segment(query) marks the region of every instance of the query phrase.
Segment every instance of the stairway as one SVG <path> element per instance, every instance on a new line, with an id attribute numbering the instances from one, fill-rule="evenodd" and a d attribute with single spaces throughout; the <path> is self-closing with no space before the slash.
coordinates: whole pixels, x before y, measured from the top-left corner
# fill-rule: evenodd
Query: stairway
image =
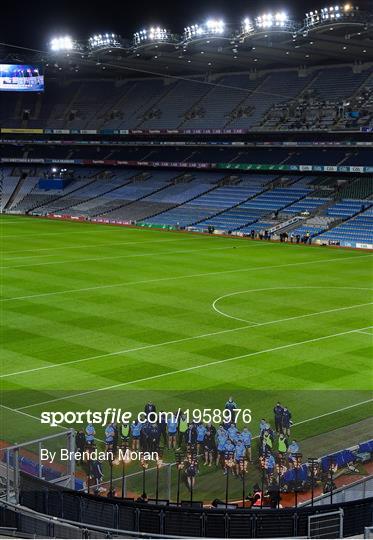
<path id="1" fill-rule="evenodd" d="M 227 211 L 239 206 L 251 200 L 264 193 L 273 189 L 280 179 L 275 179 L 264 185 L 264 189 L 261 191 L 252 195 L 251 195 L 245 199 L 240 201 L 240 202 L 235 204 L 230 207 L 224 209 L 208 217 L 208 219 L 211 219 L 222 214 Z M 196 222 L 192 224 L 195 225 L 204 221 L 206 221 L 206 217 L 202 219 Z M 241 228 L 246 226 L 246 224 L 239 227 Z"/>
<path id="2" fill-rule="evenodd" d="M 142 115 L 138 124 L 136 125 L 135 129 L 139 129 L 146 120 L 146 114 L 151 112 L 152 108 L 153 109 L 163 101 L 174 89 L 175 88 L 173 84 L 170 84 L 168 89 L 153 103 L 152 103 L 150 107 L 146 109 Z"/>
<path id="3" fill-rule="evenodd" d="M 182 129 L 185 123 L 190 120 L 186 117 L 186 115 L 194 110 L 202 101 L 215 87 L 213 86 L 207 85 L 208 90 L 196 100 L 190 108 L 185 111 L 184 112 L 182 116 L 183 119 L 177 127 L 177 129 Z"/>
<path id="4" fill-rule="evenodd" d="M 126 202 L 120 205 L 115 207 L 115 211 L 120 209 L 131 205 L 144 199 L 149 196 L 164 190 L 164 189 L 168 188 L 170 184 L 166 183 L 165 185 L 149 193 L 147 193 L 136 199 L 130 201 L 126 201 Z M 108 214 L 114 210 L 114 208 L 93 215 L 93 217 L 102 216 Z"/>
<path id="5" fill-rule="evenodd" d="M 231 114 L 242 106 L 248 98 L 253 96 L 257 93 L 260 92 L 261 87 L 265 84 L 269 77 L 268 75 L 263 78 L 263 80 L 252 90 L 248 90 L 246 94 L 243 98 L 228 114 L 228 119 L 225 123 L 223 127 L 223 129 L 229 128 L 229 125 L 236 119 L 231 117 Z M 254 112 L 255 108 L 254 104 L 254 108 L 251 112 L 250 117 L 253 112 Z"/>
<path id="6" fill-rule="evenodd" d="M 99 129 L 103 128 L 108 120 L 106 117 L 108 115 L 112 112 L 120 109 L 121 103 L 126 100 L 128 94 L 132 91 L 134 84 L 127 84 L 128 88 L 125 87 L 124 93 L 118 97 L 116 101 L 109 105 L 105 104 L 103 106 L 97 114 L 97 121 L 101 121 L 96 125 Z"/>
<path id="7" fill-rule="evenodd" d="M 337 219 L 331 223 L 331 226 L 327 229 L 328 231 L 333 229 L 342 224 L 342 223 L 346 223 L 355 218 L 359 215 L 364 213 L 367 210 L 372 207 L 373 207 L 373 203 L 371 204 L 367 204 L 362 212 L 362 210 L 361 210 L 350 216 L 345 219 Z M 316 237 L 324 233 L 325 231 L 326 230 L 322 231 L 316 235 L 314 236 Z"/>
<path id="8" fill-rule="evenodd" d="M 318 215 L 322 215 L 326 209 L 335 204 L 337 199 L 333 197 L 327 200 L 323 205 L 319 206 L 312 211 L 309 211 L 309 215 L 307 216 L 306 220 L 310 219 Z M 298 227 L 300 222 L 304 220 L 300 218 L 297 222 L 292 223 L 291 225 L 286 225 L 282 228 L 279 229 L 275 232 L 289 232 L 294 229 Z M 302 197 L 295 202 L 302 200 L 307 197 L 313 197 L 313 193 L 311 192 Z M 284 222 L 284 224 L 288 222 L 290 218 L 287 218 Z M 282 212 L 286 207 L 280 210 Z M 286 206 L 291 206 L 294 202 L 293 203 Z M 294 214 L 294 218 L 298 217 Z"/>
<path id="9" fill-rule="evenodd" d="M 159 212 L 156 212 L 141 219 L 143 220 L 140 221 L 146 221 L 146 219 L 152 218 L 152 217 L 163 214 L 164 212 L 169 211 L 181 206 L 194 200 L 216 189 L 217 189 L 218 185 L 214 185 L 213 187 L 186 200 L 180 203 L 171 206 L 165 210 L 164 209 Z"/>
<path id="10" fill-rule="evenodd" d="M 13 192 L 5 205 L 3 209 L 3 211 L 6 210 L 11 207 L 13 202 L 19 191 L 21 187 L 25 181 L 27 177 L 27 174 L 23 173 L 20 177 L 18 182 Z"/>
<path id="11" fill-rule="evenodd" d="M 113 187 L 104 192 L 102 192 L 98 195 L 96 195 L 92 197 L 88 197 L 88 198 L 84 200 L 79 202 L 77 205 L 83 204 L 89 201 L 92 201 L 101 197 L 107 194 L 115 191 L 118 189 L 122 188 L 127 185 L 133 182 L 134 178 L 138 175 L 135 175 L 129 179 L 122 184 L 117 186 L 113 188 Z M 73 203 L 73 204 L 58 209 L 58 211 L 63 211 L 68 209 L 74 206 L 77 203 Z"/>
<path id="12" fill-rule="evenodd" d="M 67 195 L 69 195 L 78 191 L 83 188 L 84 188 L 93 183 L 97 181 L 96 174 L 94 178 L 90 178 L 86 183 L 72 190 L 67 192 L 63 192 L 59 195 L 47 201 L 47 203 L 38 204 L 34 207 L 30 208 L 26 211 L 26 215 L 33 211 L 39 208 L 41 208 L 46 205 L 44 204 L 49 204 L 58 200 L 61 199 Z"/>

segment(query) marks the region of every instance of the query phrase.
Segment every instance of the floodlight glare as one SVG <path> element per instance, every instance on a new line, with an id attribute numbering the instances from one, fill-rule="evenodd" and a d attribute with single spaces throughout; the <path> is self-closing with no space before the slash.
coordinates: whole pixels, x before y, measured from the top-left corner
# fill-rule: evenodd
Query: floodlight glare
<path id="1" fill-rule="evenodd" d="M 262 29 L 266 29 L 274 27 L 278 27 L 282 28 L 285 27 L 289 20 L 288 15 L 284 12 L 278 12 L 274 14 L 270 13 L 264 14 L 260 16 L 255 19 L 255 23 L 257 27 Z"/>
<path id="2" fill-rule="evenodd" d="M 257 26 L 260 28 L 264 27 L 267 23 L 267 15 L 265 15 L 257 17 L 255 21 Z"/>
<path id="3" fill-rule="evenodd" d="M 288 18 L 286 14 L 287 13 L 281 12 L 275 14 L 275 21 L 281 25 L 281 23 L 285 23 L 286 22 Z"/>
<path id="4" fill-rule="evenodd" d="M 207 30 L 213 34 L 221 34 L 224 32 L 225 24 L 223 20 L 220 20 L 211 19 L 207 20 L 206 25 Z"/>
<path id="5" fill-rule="evenodd" d="M 69 51 L 73 49 L 74 47 L 74 43 L 71 37 L 69 36 L 65 36 L 61 37 L 57 37 L 52 39 L 50 43 L 50 46 L 51 50 L 56 52 L 63 51 Z"/>
<path id="6" fill-rule="evenodd" d="M 250 18 L 246 17 L 242 22 L 242 33 L 247 34 L 252 32 L 253 30 L 253 26 L 252 22 Z"/>
<path id="7" fill-rule="evenodd" d="M 218 36 L 224 34 L 225 30 L 225 22 L 222 20 L 212 19 L 208 19 L 203 25 L 195 24 L 184 28 L 184 35 L 185 39 L 191 39 L 196 38 L 202 36 Z"/>
<path id="8" fill-rule="evenodd" d="M 106 33 L 104 34 L 97 34 L 90 37 L 88 41 L 91 48 L 102 48 L 111 47 L 119 45 L 118 38 L 117 34 L 111 33 Z"/>
<path id="9" fill-rule="evenodd" d="M 158 26 L 156 27 L 151 27 L 148 29 L 144 29 L 134 34 L 134 41 L 136 45 L 140 44 L 147 41 L 167 41 L 170 37 L 170 32 L 166 29 Z"/>
<path id="10" fill-rule="evenodd" d="M 197 25 L 199 24 L 193 24 L 195 25 L 188 26 L 184 28 L 184 35 L 186 39 L 190 39 L 203 35 L 205 32 L 203 26 Z"/>
<path id="11" fill-rule="evenodd" d="M 317 11 L 311 12 L 306 14 L 305 22 L 306 26 L 313 26 L 317 24 L 328 23 L 331 21 L 339 21 L 345 18 L 354 16 L 358 10 L 358 8 L 353 6 L 351 3 L 347 3 L 343 5 L 334 5 L 322 8 L 319 14 Z"/>

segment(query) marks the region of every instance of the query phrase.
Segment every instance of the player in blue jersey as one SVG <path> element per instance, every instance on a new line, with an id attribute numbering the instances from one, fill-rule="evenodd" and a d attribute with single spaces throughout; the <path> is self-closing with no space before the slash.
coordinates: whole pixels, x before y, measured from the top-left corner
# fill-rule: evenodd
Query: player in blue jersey
<path id="1" fill-rule="evenodd" d="M 85 437 L 87 445 L 92 446 L 94 445 L 96 432 L 94 427 L 93 424 L 88 424 L 85 429 Z"/>
<path id="2" fill-rule="evenodd" d="M 249 460 L 251 463 L 252 459 L 251 447 L 252 443 L 252 435 L 250 431 L 249 431 L 247 427 L 245 427 L 242 431 L 240 435 L 240 437 L 244 445 L 245 449 L 245 455 Z"/>
<path id="3" fill-rule="evenodd" d="M 293 466 L 294 466 L 296 460 L 295 455 L 295 454 L 299 453 L 299 445 L 296 440 L 292 440 L 287 449 L 288 455 L 289 464 Z"/>
<path id="4" fill-rule="evenodd" d="M 271 480 L 276 464 L 276 462 L 274 456 L 270 453 L 272 452 L 268 452 L 265 458 L 265 469 L 267 476 L 267 478 L 268 484 Z"/>
<path id="5" fill-rule="evenodd" d="M 246 450 L 244 444 L 242 440 L 238 440 L 237 444 L 235 446 L 234 457 L 236 465 L 235 466 L 236 473 L 237 477 L 240 474 L 241 470 L 241 463 L 243 460 L 245 456 Z"/>
<path id="6" fill-rule="evenodd" d="M 237 439 L 238 433 L 238 429 L 235 423 L 233 422 L 232 422 L 227 431 L 229 438 L 233 441 L 235 441 Z"/>
<path id="7" fill-rule="evenodd" d="M 260 420 L 259 429 L 259 435 L 261 439 L 263 437 L 263 433 L 270 427 L 270 424 L 266 421 L 267 420 L 263 418 Z"/>
<path id="8" fill-rule="evenodd" d="M 178 428 L 178 423 L 176 419 L 177 418 L 174 414 L 172 417 L 168 418 L 167 422 L 168 444 L 168 448 L 176 449 L 176 444 Z"/>
<path id="9" fill-rule="evenodd" d="M 105 431 L 105 439 L 106 451 L 108 451 L 112 450 L 113 446 L 115 433 L 115 429 L 114 425 L 111 423 L 106 426 Z"/>
<path id="10" fill-rule="evenodd" d="M 217 450 L 216 465 L 222 464 L 224 459 L 225 447 L 226 442 L 228 437 L 226 430 L 224 429 L 222 425 L 218 428 L 216 435 L 216 444 Z"/>
<path id="11" fill-rule="evenodd" d="M 197 436 L 197 447 L 198 453 L 202 453 L 204 442 L 205 435 L 207 430 L 206 426 L 202 423 L 196 426 Z"/>
<path id="12" fill-rule="evenodd" d="M 132 450 L 139 450 L 140 446 L 140 439 L 142 428 L 142 423 L 140 423 L 138 419 L 137 419 L 132 422 L 130 428 L 132 443 Z"/>
<path id="13" fill-rule="evenodd" d="M 234 458 L 236 446 L 234 444 L 228 437 L 227 439 L 224 446 L 224 456 L 223 460 L 224 470 L 224 475 L 228 474 L 228 470 L 226 461 L 230 459 L 232 457 Z"/>

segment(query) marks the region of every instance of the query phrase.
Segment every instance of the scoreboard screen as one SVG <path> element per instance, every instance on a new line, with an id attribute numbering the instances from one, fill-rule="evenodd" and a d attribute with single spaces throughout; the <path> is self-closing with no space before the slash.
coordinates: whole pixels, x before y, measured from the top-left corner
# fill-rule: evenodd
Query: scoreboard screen
<path id="1" fill-rule="evenodd" d="M 44 77 L 41 66 L 16 64 L 0 64 L 0 91 L 32 92 L 44 92 Z"/>

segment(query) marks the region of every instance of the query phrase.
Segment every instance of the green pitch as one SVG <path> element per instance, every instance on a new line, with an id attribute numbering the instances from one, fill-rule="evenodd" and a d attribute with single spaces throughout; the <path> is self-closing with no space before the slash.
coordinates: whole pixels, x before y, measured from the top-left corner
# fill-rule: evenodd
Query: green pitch
<path id="1" fill-rule="evenodd" d="M 222 408 L 230 394 L 243 407 L 253 411 L 252 433 L 257 436 L 259 420 L 264 416 L 272 423 L 272 408 L 278 399 L 292 411 L 295 424 L 293 435 L 300 440 L 343 426 L 347 426 L 372 415 L 372 254 L 367 252 L 288 245 L 140 229 L 2 216 L 0 222 L 1 246 L 1 401 L 1 440 L 9 442 L 20 442 L 62 430 L 39 424 L 41 411 L 96 410 L 117 407 L 134 412 L 142 409 L 149 398 L 161 409 Z"/>

